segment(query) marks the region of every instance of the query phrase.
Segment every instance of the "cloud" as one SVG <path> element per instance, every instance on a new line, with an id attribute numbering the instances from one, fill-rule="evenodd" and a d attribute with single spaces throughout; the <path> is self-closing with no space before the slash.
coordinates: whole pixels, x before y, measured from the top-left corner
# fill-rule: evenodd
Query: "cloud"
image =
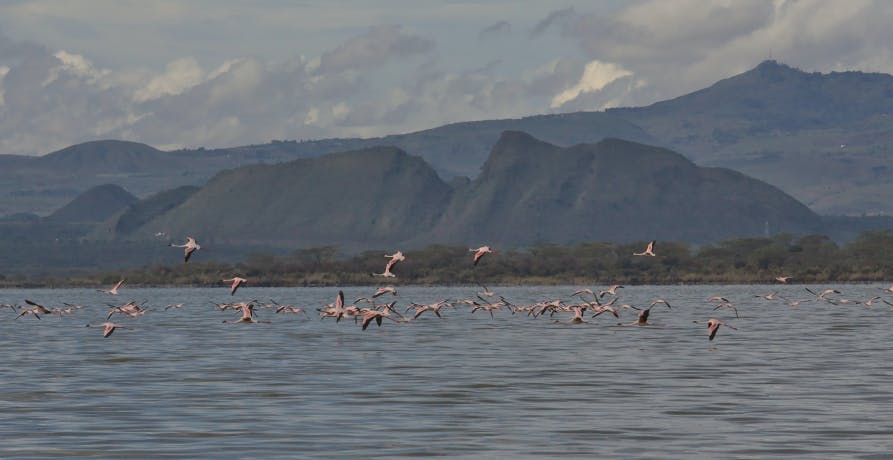
<path id="1" fill-rule="evenodd" d="M 487 40 L 511 34 L 512 27 L 510 23 L 506 21 L 499 21 L 482 29 L 478 34 L 478 40 Z"/>
<path id="2" fill-rule="evenodd" d="M 143 102 L 161 97 L 167 95 L 173 95 L 181 93 L 185 90 L 196 85 L 204 80 L 205 76 L 204 72 L 194 58 L 183 58 L 171 62 L 167 64 L 165 72 L 155 77 L 151 78 L 147 84 L 137 90 L 134 94 L 134 100 L 137 102 Z M 226 71 L 221 68 L 217 73 L 218 76 Z"/>
<path id="3" fill-rule="evenodd" d="M 138 141 L 161 147 L 230 146 L 284 139 L 385 135 L 422 129 L 453 122 L 646 104 L 702 88 L 718 80 L 751 68 L 769 56 L 803 69 L 823 71 L 853 69 L 893 72 L 893 30 L 893 3 L 867 0 L 838 1 L 828 0 L 754 0 L 750 2 L 678 0 L 643 0 L 610 9 L 582 10 L 581 6 L 552 11 L 538 10 L 539 18 L 520 10 L 507 13 L 506 3 L 488 4 L 490 14 L 462 24 L 459 20 L 469 15 L 464 3 L 447 2 L 437 11 L 458 21 L 437 31 L 431 21 L 365 28 L 372 7 L 351 14 L 349 27 L 327 30 L 323 46 L 309 53 L 296 38 L 292 55 L 276 58 L 243 52 L 240 44 L 218 45 L 210 56 L 190 52 L 156 61 L 153 41 L 144 63 L 139 52 L 125 66 L 74 47 L 61 49 L 12 39 L 0 33 L 0 153 L 39 154 L 95 138 L 117 138 Z M 159 22 L 172 22 L 201 5 L 166 2 L 169 11 L 152 13 Z M 45 16 L 76 9 L 66 3 L 45 0 L 20 4 L 29 11 L 40 9 Z M 513 28 L 532 32 L 512 35 L 512 40 L 487 39 L 511 33 Z M 214 18 L 239 23 L 218 10 Z M 105 19 L 113 24 L 114 14 L 104 11 Z M 82 22 L 90 15 L 78 12 Z"/>
<path id="4" fill-rule="evenodd" d="M 404 33 L 398 25 L 373 27 L 363 34 L 350 39 L 335 49 L 322 54 L 317 72 L 322 74 L 343 72 L 347 70 L 380 67 L 390 59 L 404 58 L 427 53 L 434 49 L 434 42 L 430 39 L 415 35 Z"/>
<path id="5" fill-rule="evenodd" d="M 567 8 L 553 11 L 546 17 L 538 22 L 531 31 L 531 36 L 535 37 L 541 35 L 551 28 L 556 27 L 561 29 L 567 27 L 573 20 L 576 13 L 573 7 L 569 7 Z"/>
<path id="6" fill-rule="evenodd" d="M 699 0 L 648 0 L 632 4 L 608 17 L 596 14 L 582 14 L 563 24 L 561 30 L 563 36 L 576 41 L 579 47 L 589 58 L 619 64 L 650 83 L 632 91 L 624 99 L 624 104 L 643 104 L 693 91 L 719 80 L 749 69 L 770 56 L 800 68 L 823 71 L 849 69 L 893 70 L 893 59 L 887 45 L 893 37 L 893 32 L 886 26 L 893 17 L 893 3 L 869 0 L 857 0 L 847 3 L 830 0 L 758 0 L 744 3 L 729 1 L 704 2 Z"/>
<path id="7" fill-rule="evenodd" d="M 554 109 L 560 107 L 566 103 L 575 99 L 582 94 L 601 91 L 609 84 L 620 78 L 632 76 L 632 72 L 622 68 L 615 64 L 594 60 L 586 64 L 583 74 L 580 79 L 576 84 L 553 97 L 550 107 Z"/>

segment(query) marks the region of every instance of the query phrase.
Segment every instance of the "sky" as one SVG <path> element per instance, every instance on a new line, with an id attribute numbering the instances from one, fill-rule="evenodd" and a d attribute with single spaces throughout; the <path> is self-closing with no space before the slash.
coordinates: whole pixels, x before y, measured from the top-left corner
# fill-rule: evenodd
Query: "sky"
<path id="1" fill-rule="evenodd" d="M 804 70 L 893 72 L 893 2 L 881 0 L 641 0 L 637 1 L 429 0 L 262 0 L 250 2 L 230 0 L 1 0 L 0 5 L 0 154 L 40 155 L 83 141 L 114 138 L 142 142 L 163 149 L 236 146 L 280 140 L 375 136 L 416 131 L 453 122 L 645 105 L 691 92 L 747 70 L 770 58 Z"/>

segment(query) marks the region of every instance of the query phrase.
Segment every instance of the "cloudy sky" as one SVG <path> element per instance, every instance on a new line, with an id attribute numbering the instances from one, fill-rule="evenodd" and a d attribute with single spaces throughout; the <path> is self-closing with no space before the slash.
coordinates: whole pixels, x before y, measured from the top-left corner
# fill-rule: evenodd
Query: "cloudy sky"
<path id="1" fill-rule="evenodd" d="M 646 104 L 690 92 L 753 67 L 768 57 L 810 71 L 859 70 L 893 73 L 893 2 L 878 0 L 751 0 L 747 1 L 657 0 L 628 1 L 440 0 L 264 0 L 252 2 L 229 0 L 7 0 L 0 2 L 0 154 L 41 154 L 85 140 L 113 138 L 144 142 L 160 148 L 234 146 L 280 139 L 303 139 L 345 136 L 370 136 L 413 131 L 451 122 Z"/>

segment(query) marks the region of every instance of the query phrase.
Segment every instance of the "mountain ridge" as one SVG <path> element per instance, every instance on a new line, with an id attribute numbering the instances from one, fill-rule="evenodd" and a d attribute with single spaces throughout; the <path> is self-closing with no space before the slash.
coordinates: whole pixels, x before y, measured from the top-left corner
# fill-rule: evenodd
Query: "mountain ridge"
<path id="1" fill-rule="evenodd" d="M 325 155 L 315 159 L 302 159 L 278 165 L 252 165 L 222 172 L 180 204 L 148 220 L 124 238 L 146 238 L 159 232 L 174 236 L 187 234 L 213 242 L 308 246 L 333 244 L 356 249 L 392 245 L 422 246 L 433 243 L 471 243 L 483 239 L 500 245 L 523 246 L 542 241 L 565 243 L 596 240 L 632 241 L 652 238 L 704 242 L 735 236 L 761 236 L 766 218 L 780 231 L 809 232 L 820 228 L 819 216 L 781 191 L 739 173 L 716 168 L 701 168 L 680 154 L 661 148 L 618 139 L 608 139 L 592 144 L 558 147 L 519 131 L 503 132 L 477 178 L 452 185 L 443 181 L 426 161 L 394 147 L 379 147 Z M 677 205 L 689 200 L 692 209 L 673 209 L 674 199 Z"/>

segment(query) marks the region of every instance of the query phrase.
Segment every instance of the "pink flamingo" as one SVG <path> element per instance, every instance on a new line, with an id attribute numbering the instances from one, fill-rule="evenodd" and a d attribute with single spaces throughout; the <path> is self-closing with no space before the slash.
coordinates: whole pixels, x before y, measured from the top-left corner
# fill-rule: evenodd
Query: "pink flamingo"
<path id="1" fill-rule="evenodd" d="M 112 289 L 108 290 L 102 290 L 100 289 L 96 291 L 101 292 L 102 292 L 106 294 L 115 296 L 119 295 L 119 288 L 121 287 L 125 280 L 122 278 Z"/>
<path id="2" fill-rule="evenodd" d="M 243 284 L 247 282 L 247 279 L 239 277 L 234 277 L 230 279 L 223 279 L 222 282 L 231 282 L 231 296 L 234 295 L 238 288 Z"/>
<path id="3" fill-rule="evenodd" d="M 715 337 L 720 326 L 725 326 L 737 331 L 737 328 L 729 324 L 714 318 L 709 318 L 706 322 L 708 329 L 709 340 L 712 341 Z M 698 323 L 698 320 L 693 322 Z"/>
<path id="4" fill-rule="evenodd" d="M 132 330 L 132 328 L 119 325 L 119 324 L 111 322 L 106 322 L 96 325 L 87 324 L 86 327 L 95 328 L 104 328 L 103 335 L 104 338 L 109 336 L 117 329 L 125 329 Z"/>
<path id="5" fill-rule="evenodd" d="M 469 252 L 474 252 L 473 265 L 476 266 L 481 258 L 486 254 L 491 253 L 496 253 L 488 246 L 482 246 L 476 249 L 469 249 Z"/>
<path id="6" fill-rule="evenodd" d="M 187 236 L 186 239 L 186 243 L 180 245 L 172 243 L 169 243 L 168 247 L 175 247 L 184 248 L 184 263 L 187 263 L 190 258 L 195 251 L 201 249 L 201 247 L 193 237 Z"/>
<path id="7" fill-rule="evenodd" d="M 639 253 L 634 253 L 631 255 L 636 256 L 649 256 L 653 257 L 657 255 L 653 252 L 656 241 L 657 240 L 653 240 L 648 243 L 648 244 L 646 248 L 643 252 Z"/>

